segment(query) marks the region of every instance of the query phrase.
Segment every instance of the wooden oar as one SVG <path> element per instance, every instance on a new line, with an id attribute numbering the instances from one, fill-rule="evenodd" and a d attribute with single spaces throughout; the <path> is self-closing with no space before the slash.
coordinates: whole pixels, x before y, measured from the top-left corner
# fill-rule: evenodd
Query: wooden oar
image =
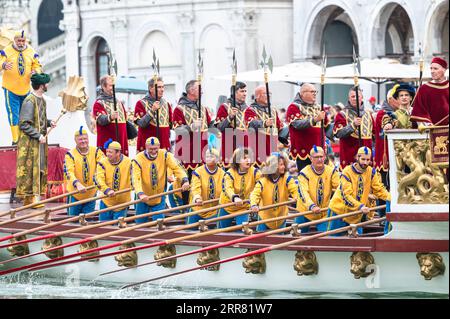
<path id="1" fill-rule="evenodd" d="M 275 234 L 287 232 L 294 227 L 290 226 L 288 227 L 272 230 L 240 238 L 222 243 L 200 248 L 195 250 L 176 255 L 163 258 L 131 267 L 127 268 L 123 268 L 100 274 L 99 276 L 110 274 L 135 268 L 182 257 L 213 249 L 225 247 L 251 240 L 264 237 Z M 255 221 L 248 224 L 249 228 L 260 224 L 282 220 L 290 218 L 294 218 L 306 215 L 312 213 L 312 210 L 299 213 L 262 220 Z M 296 227 L 301 228 L 312 226 L 324 222 L 355 215 L 360 213 L 356 212 L 347 214 L 308 222 L 300 224 Z M 242 225 L 238 225 L 225 228 L 222 229 L 223 232 L 230 232 L 242 228 Z M 386 205 L 375 207 L 370 210 L 374 210 L 383 208 Z M 208 232 L 208 235 L 216 234 L 218 232 L 215 230 Z M 325 211 L 329 208 L 324 208 L 319 211 Z"/>
<path id="2" fill-rule="evenodd" d="M 141 199 L 137 199 L 129 202 L 123 203 L 109 207 L 96 211 L 90 213 L 72 217 L 59 221 L 50 224 L 46 224 L 29 230 L 27 230 L 14 234 L 1 238 L 0 237 L 0 242 L 39 231 L 50 228 L 70 222 L 78 221 L 81 218 L 89 218 L 105 212 L 126 207 L 138 203 L 142 201 Z M 36 241 L 46 239 L 51 237 L 55 237 L 57 235 L 51 234 L 41 236 L 22 240 L 17 242 L 0 245 L 0 248 L 4 248 Z M 149 199 L 153 199 L 180 191 L 183 188 L 177 188 L 179 189 L 172 190 L 165 193 L 149 196 L 148 200 Z M 95 227 L 100 227 L 114 224 L 117 222 L 108 221 L 95 224 Z M 124 221 L 127 222 L 143 216 L 147 217 L 143 215 L 138 215 L 138 217 L 133 217 L 135 216 L 125 218 Z M 177 207 L 182 209 L 191 207 L 197 204 L 189 205 Z M 73 232 L 78 231 L 76 232 L 87 230 L 81 228 L 70 230 Z M 206 204 L 218 201 L 218 199 L 213 200 L 207 201 L 204 203 Z M 169 210 L 165 212 L 169 212 L 173 210 Z"/>
<path id="3" fill-rule="evenodd" d="M 0 227 L 4 225 L 16 222 L 22 220 L 53 212 L 63 209 L 69 208 L 75 206 L 82 204 L 105 198 L 110 196 L 103 194 L 97 197 L 94 197 L 63 205 L 36 212 L 29 214 L 28 214 L 11 219 L 1 222 L 0 223 Z M 120 190 L 116 192 L 114 196 L 131 191 L 131 190 L 132 189 L 128 188 L 126 189 Z"/>
<path id="4" fill-rule="evenodd" d="M 183 253 L 163 258 L 131 267 L 123 268 L 99 274 L 99 276 L 110 274 L 127 270 L 137 268 L 148 265 L 173 259 L 177 259 L 186 256 L 217 248 L 221 248 L 254 239 L 270 235 L 271 231 L 267 231 L 233 240 L 201 248 Z M 307 211 L 303 212 L 277 217 L 251 222 L 245 226 L 251 227 L 266 223 L 289 219 L 298 217 L 306 215 L 312 213 L 312 211 Z M 216 234 L 222 232 L 229 232 L 241 229 L 243 228 L 243 225 L 238 225 L 209 231 L 200 234 L 205 235 L 203 236 Z M 299 229 L 300 228 L 313 225 L 323 221 L 319 219 L 319 222 L 315 221 L 309 222 L 299 225 Z M 291 229 L 291 227 L 285 227 L 287 228 L 278 229 L 274 230 L 274 233 L 283 232 L 287 230 Z M 328 208 L 324 208 L 320 210 L 322 212 L 328 210 Z M 294 211 L 298 209 L 293 208 Z"/>
<path id="5" fill-rule="evenodd" d="M 222 229 L 217 229 L 206 232 L 192 234 L 168 240 L 160 241 L 153 243 L 125 249 L 108 253 L 97 255 L 94 257 L 97 259 L 123 253 L 164 245 L 173 244 L 181 241 L 199 238 L 214 233 L 218 233 L 222 232 Z M 192 228 L 200 225 L 200 221 L 196 223 L 190 224 L 171 229 L 166 230 L 133 238 L 123 241 L 117 244 L 127 244 L 153 237 L 169 233 Z M 80 259 L 70 260 L 68 261 L 48 264 L 44 266 L 33 267 L 28 271 L 35 271 L 57 266 L 81 262 L 91 259 L 90 257 L 83 257 Z M 205 220 L 205 222 L 210 223 L 235 217 L 252 212 L 251 210 L 245 210 L 237 213 Z M 295 203 L 295 200 L 293 200 L 284 202 L 266 206 L 259 209 L 262 210 L 272 209 L 281 206 Z M 87 250 L 77 255 L 92 253 L 103 249 L 105 248 L 100 247 Z M 237 229 L 243 228 L 240 225 Z M 106 248 L 112 248 L 107 245 Z M 57 261 L 56 258 L 51 261 Z M 61 260 L 66 258 L 60 258 Z"/>
<path id="6" fill-rule="evenodd" d="M 52 197 L 48 198 L 44 200 L 33 203 L 23 206 L 15 208 L 10 209 L 9 211 L 0 213 L 0 217 L 28 209 L 33 207 L 37 205 L 44 204 L 50 202 L 69 196 L 76 194 L 80 191 L 76 190 L 75 190 L 74 191 L 67 193 L 62 194 Z M 95 187 L 95 185 L 90 185 L 92 186 L 86 187 L 86 190 L 89 190 Z"/>
<path id="7" fill-rule="evenodd" d="M 18 257 L 5 261 L 0 262 L 0 264 L 4 264 L 16 260 L 34 256 L 52 251 L 69 247 L 81 244 L 111 236 L 115 236 L 124 233 L 141 228 L 145 228 L 157 225 L 159 221 L 153 221 L 151 222 L 143 223 L 113 231 L 87 238 L 74 241 L 69 243 L 54 247 L 27 255 Z M 0 275 L 3 275 L 51 263 L 61 260 L 72 258 L 92 252 L 94 250 L 90 249 L 85 251 L 36 263 L 3 271 L 0 271 Z M 203 209 L 192 213 L 188 213 L 161 219 L 163 221 L 170 221 L 186 217 L 195 214 L 206 212 L 212 210 L 225 208 L 236 204 L 234 203 L 230 203 Z M 122 245 L 118 242 L 96 248 L 95 251 L 113 248 Z M 61 236 L 75 231 L 73 230 L 69 230 L 55 234 L 52 234 L 52 237 Z M 153 212 L 132 217 L 141 218 L 145 215 L 150 214 L 162 213 L 160 212 Z M 83 230 L 86 230 L 91 228 L 98 227 L 98 225 L 88 225 L 90 226 L 85 226 Z M 172 210 L 178 210 L 181 208 L 177 207 Z M 115 220 L 110 222 L 116 223 L 119 221 Z M 80 231 L 81 228 L 76 230 Z"/>
<path id="8" fill-rule="evenodd" d="M 143 281 L 126 285 L 120 288 L 123 289 L 162 279 L 194 271 L 196 270 L 208 268 L 216 265 L 225 263 L 240 259 L 251 256 L 268 252 L 274 250 L 281 249 L 293 245 L 302 243 L 310 240 L 319 238 L 347 231 L 354 227 L 363 227 L 367 225 L 380 222 L 386 219 L 386 217 L 376 219 L 360 223 L 339 228 L 334 230 L 328 231 L 314 235 L 302 237 L 287 242 L 274 245 L 255 250 L 245 253 L 221 260 L 209 263 L 174 273 L 153 278 Z"/>
<path id="9" fill-rule="evenodd" d="M 77 228 L 41 236 L 3 245 L 1 247 L 15 246 L 21 244 L 32 242 L 40 240 L 62 236 L 72 233 L 85 231 L 88 230 L 105 226 L 117 224 L 118 220 L 111 220 L 99 223 L 83 226 Z M 139 218 L 148 217 L 152 215 L 174 211 L 184 208 L 181 206 L 169 209 L 163 211 L 155 212 L 151 212 L 144 214 L 132 216 L 123 219 L 126 222 L 131 221 Z M 1 261 L 0 264 L 4 264 L 21 259 L 34 256 L 51 251 L 62 248 L 61 246 L 54 247 L 44 250 L 30 254 L 16 257 L 5 261 Z M 132 204 L 137 203 L 141 201 L 140 199 L 120 204 L 113 206 L 85 215 L 86 216 L 90 215 L 91 216 L 115 209 L 126 207 Z M 169 194 L 177 192 L 182 189 L 180 188 L 163 193 L 155 195 L 149 196 L 148 199 L 152 199 L 160 197 Z M 191 205 L 185 205 L 188 206 L 194 206 L 198 204 L 193 204 Z M 63 223 L 67 223 L 67 220 L 64 220 Z M 218 200 L 210 200 L 212 202 Z"/>

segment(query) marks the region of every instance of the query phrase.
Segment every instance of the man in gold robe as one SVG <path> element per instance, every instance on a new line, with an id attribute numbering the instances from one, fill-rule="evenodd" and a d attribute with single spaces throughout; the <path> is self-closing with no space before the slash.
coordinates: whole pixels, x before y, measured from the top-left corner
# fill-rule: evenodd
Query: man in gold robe
<path id="1" fill-rule="evenodd" d="M 19 133 L 16 178 L 17 196 L 24 199 L 23 205 L 34 203 L 40 200 L 40 195 L 46 193 L 47 179 L 48 170 L 47 165 L 48 145 L 46 136 L 48 127 L 55 127 L 56 125 L 54 121 L 47 120 L 46 105 L 43 95 L 47 91 L 50 80 L 50 75 L 43 73 L 37 73 L 32 75 L 31 80 L 33 92 L 27 96 L 22 105 L 19 120 Z M 44 205 L 37 205 L 32 208 L 38 208 Z"/>

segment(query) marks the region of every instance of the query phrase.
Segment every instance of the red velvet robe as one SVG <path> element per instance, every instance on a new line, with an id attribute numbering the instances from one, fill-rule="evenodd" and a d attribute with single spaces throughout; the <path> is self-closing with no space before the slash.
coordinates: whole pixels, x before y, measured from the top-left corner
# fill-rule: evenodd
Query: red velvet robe
<path id="1" fill-rule="evenodd" d="M 189 156 L 186 157 L 186 145 L 181 136 L 177 135 L 175 151 L 175 155 L 185 167 L 187 169 L 195 169 L 203 164 L 204 158 L 208 143 L 208 129 L 211 118 L 210 114 L 206 107 L 202 106 L 202 124 L 203 122 L 201 133 L 201 159 L 199 159 L 199 135 L 198 131 L 189 133 Z M 198 118 L 198 110 L 179 104 L 175 109 L 173 113 L 173 127 L 174 129 L 182 125 L 186 125 L 191 126 L 194 120 Z"/>
<path id="2" fill-rule="evenodd" d="M 309 158 L 309 153 L 314 145 L 323 147 L 324 141 L 321 140 L 321 122 L 316 123 L 315 125 L 305 129 L 297 130 L 293 126 L 289 125 L 296 120 L 303 120 L 310 119 L 312 124 L 312 119 L 321 111 L 320 106 L 310 107 L 304 107 L 303 105 L 295 103 L 291 103 L 288 108 L 286 114 L 286 122 L 289 126 L 290 146 L 291 144 L 290 155 L 292 160 L 299 158 L 302 160 Z M 329 118 L 327 116 L 324 121 L 324 129 L 330 124 Z M 324 140 L 325 138 L 325 131 L 324 133 Z"/>
<path id="3" fill-rule="evenodd" d="M 236 145 L 234 144 L 234 140 L 233 136 L 229 136 L 225 134 L 227 132 L 221 132 L 221 150 L 222 162 L 224 167 L 229 167 L 232 160 L 232 156 L 235 149 L 240 146 L 248 147 L 248 133 L 246 125 L 244 119 L 245 109 L 238 112 L 236 120 L 237 124 L 237 131 L 233 132 L 236 134 Z M 228 117 L 229 111 L 228 113 L 229 108 L 228 104 L 222 104 L 219 108 L 217 113 L 216 120 L 216 124 L 220 123 Z M 234 129 L 234 119 L 231 123 L 231 125 Z M 229 130 L 233 130 L 230 127 Z"/>
<path id="4" fill-rule="evenodd" d="M 128 142 L 126 125 L 127 115 L 123 104 L 119 101 L 116 102 L 117 110 L 119 112 L 118 125 L 119 139 L 118 141 L 121 145 L 123 154 L 128 156 Z M 96 127 L 97 131 L 97 146 L 105 152 L 104 146 L 105 142 L 111 138 L 113 141 L 117 141 L 116 136 L 116 128 L 115 121 L 112 121 L 111 123 L 105 126 L 102 126 L 97 123 Z M 95 120 L 101 115 L 110 115 L 114 110 L 113 102 L 104 100 L 96 100 L 93 107 L 93 112 Z"/>
<path id="5" fill-rule="evenodd" d="M 431 123 L 435 125 L 448 125 L 449 121 L 448 117 L 449 113 L 449 80 L 441 83 L 433 83 L 429 82 L 422 85 L 418 90 L 415 98 L 411 115 L 411 121 Z"/>
<path id="6" fill-rule="evenodd" d="M 170 126 L 172 122 L 172 108 L 169 102 L 165 102 L 161 107 L 159 111 L 159 135 L 160 147 L 168 150 L 169 152 L 171 146 L 170 143 Z M 151 121 L 149 126 L 144 128 L 138 127 L 137 146 L 137 152 L 145 151 L 145 146 L 146 140 L 150 137 L 157 137 L 156 112 L 152 112 L 154 120 Z M 151 103 L 146 99 L 141 99 L 136 103 L 134 115 L 135 119 L 139 119 L 145 116 L 148 110 L 151 110 Z"/>
<path id="7" fill-rule="evenodd" d="M 261 166 L 261 165 L 267 158 L 273 152 L 278 152 L 278 130 L 280 130 L 282 125 L 276 110 L 273 106 L 271 109 L 271 116 L 269 117 L 268 113 L 260 108 L 256 107 L 254 103 L 245 110 L 244 116 L 244 120 L 248 128 L 250 123 L 254 120 L 262 120 L 264 123 L 267 119 L 272 118 L 276 119 L 276 123 L 275 127 L 271 128 L 264 128 L 260 129 L 260 132 L 252 132 L 252 128 L 249 128 L 249 147 L 253 150 L 255 157 L 255 162 L 257 166 Z M 260 145 L 260 140 L 265 142 L 266 145 L 265 152 L 261 149 L 261 154 L 259 154 L 260 150 L 259 143 Z M 263 133 L 260 133 L 262 129 Z"/>
<path id="8" fill-rule="evenodd" d="M 387 172 L 389 167 L 388 165 L 389 161 L 389 156 L 388 152 L 387 139 L 385 142 L 385 135 L 383 129 L 382 130 L 383 124 L 383 118 L 388 115 L 384 110 L 380 110 L 377 114 L 374 127 L 375 143 L 375 154 L 374 159 L 375 163 L 374 166 L 378 171 L 382 171 Z M 383 164 L 383 160 L 384 154 L 386 157 L 386 162 L 387 163 Z"/>
<path id="9" fill-rule="evenodd" d="M 357 129 L 348 137 L 339 139 L 339 146 L 340 168 L 343 169 L 347 166 L 355 162 L 355 157 L 359 148 L 358 129 Z M 372 145 L 373 127 L 374 125 L 372 116 L 368 112 L 364 112 L 362 128 L 364 124 L 364 129 L 362 129 L 362 140 L 361 147 L 365 146 L 372 150 Z M 355 116 L 355 112 L 351 112 L 347 107 L 345 110 L 338 113 L 335 118 L 335 124 L 333 130 L 334 134 L 341 129 L 352 123 Z"/>

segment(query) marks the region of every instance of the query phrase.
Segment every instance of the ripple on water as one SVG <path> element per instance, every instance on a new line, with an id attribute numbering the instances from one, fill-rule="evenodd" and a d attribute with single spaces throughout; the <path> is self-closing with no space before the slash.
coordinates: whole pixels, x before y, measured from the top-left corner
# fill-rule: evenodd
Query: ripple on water
<path id="1" fill-rule="evenodd" d="M 343 298 L 360 299 L 374 299 L 381 298 L 385 299 L 408 298 L 430 298 L 449 299 L 449 294 L 437 294 L 412 292 L 392 293 L 379 293 L 373 294 L 363 293 L 357 294 L 284 291 L 251 290 L 247 289 L 227 289 L 196 287 L 191 288 L 146 284 L 126 289 L 120 289 L 121 284 L 90 281 L 71 281 L 66 278 L 51 278 L 37 273 L 22 273 L 0 278 L 0 299 L 50 299 L 54 298 L 69 299 L 187 299 L 293 299 L 339 299 Z"/>

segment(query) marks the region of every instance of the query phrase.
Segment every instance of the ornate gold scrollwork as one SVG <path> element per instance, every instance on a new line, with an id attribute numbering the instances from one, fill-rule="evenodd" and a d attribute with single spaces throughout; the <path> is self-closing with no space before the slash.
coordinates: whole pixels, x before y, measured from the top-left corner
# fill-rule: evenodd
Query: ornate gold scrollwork
<path id="1" fill-rule="evenodd" d="M 351 262 L 351 267 L 350 271 L 354 276 L 355 279 L 358 279 L 367 277 L 374 272 L 373 271 L 373 270 L 369 272 L 366 270 L 367 266 L 368 266 L 375 263 L 374 257 L 373 257 L 371 253 L 367 252 L 354 252 L 351 256 L 350 258 Z"/>
<path id="2" fill-rule="evenodd" d="M 132 267 L 136 266 L 138 262 L 138 258 L 137 253 L 136 251 L 129 251 L 131 252 L 126 252 L 119 254 L 115 256 L 115 260 L 118 262 L 118 266 L 128 267 Z M 119 250 L 122 250 L 135 247 L 135 243 L 131 243 L 129 244 L 124 244 L 120 246 Z"/>
<path id="3" fill-rule="evenodd" d="M 210 263 L 215 262 L 220 260 L 219 250 L 216 247 L 215 249 L 207 250 L 209 251 L 200 252 L 197 259 L 197 264 L 201 266 Z M 202 269 L 210 271 L 218 271 L 220 268 L 220 264 L 218 264 L 213 266 L 207 267 Z"/>
<path id="4" fill-rule="evenodd" d="M 441 255 L 436 253 L 417 253 L 416 255 L 420 268 L 420 273 L 424 278 L 426 280 L 430 280 L 435 277 L 441 275 L 445 274 L 445 264 L 443 259 Z"/>
<path id="5" fill-rule="evenodd" d="M 11 256 L 15 256 L 19 257 L 22 256 L 27 255 L 30 253 L 28 244 L 26 242 L 25 244 L 21 244 L 7 247 L 7 249 Z M 26 240 L 26 236 L 24 235 L 14 238 L 10 239 L 9 243 L 15 243 L 24 240 Z"/>
<path id="6" fill-rule="evenodd" d="M 319 267 L 315 253 L 312 251 L 299 251 L 295 254 L 294 269 L 296 272 L 297 270 L 297 275 L 299 276 L 306 275 L 304 276 L 314 275 L 318 273 L 318 267 Z"/>
<path id="7" fill-rule="evenodd" d="M 80 244 L 79 251 L 77 252 L 84 252 L 84 251 L 96 248 L 98 248 L 98 243 L 95 239 L 94 241 L 88 241 L 90 242 Z M 99 251 L 95 251 L 87 254 L 82 255 L 81 258 L 85 258 L 99 255 Z M 95 262 L 99 260 L 100 259 L 90 259 L 87 261 L 94 262 Z"/>
<path id="8" fill-rule="evenodd" d="M 175 245 L 171 244 L 167 245 L 160 246 L 154 255 L 154 259 L 157 260 L 168 257 L 176 255 L 176 249 Z M 165 261 L 160 262 L 156 262 L 158 266 L 162 266 L 165 268 L 175 268 L 176 266 L 176 258 Z"/>
<path id="9" fill-rule="evenodd" d="M 59 246 L 63 245 L 63 241 L 62 241 L 61 237 L 57 236 L 58 237 L 49 238 L 45 239 L 45 240 L 42 246 L 41 250 L 46 250 Z M 45 252 L 45 254 L 49 259 L 53 259 L 58 258 L 64 256 L 64 249 L 60 248 L 60 249 L 53 250 L 51 251 Z"/>
<path id="10" fill-rule="evenodd" d="M 246 257 L 242 263 L 246 273 L 259 274 L 264 274 L 266 270 L 266 266 L 265 255 L 263 252 L 262 254 L 258 254 Z M 251 252 L 251 249 L 248 249 L 247 252 Z"/>
<path id="11" fill-rule="evenodd" d="M 399 196 L 397 201 L 401 204 L 448 204 L 449 198 L 449 186 L 445 178 L 444 172 L 438 167 L 431 164 L 431 152 L 427 140 L 395 140 L 394 145 L 397 169 L 398 190 Z"/>

